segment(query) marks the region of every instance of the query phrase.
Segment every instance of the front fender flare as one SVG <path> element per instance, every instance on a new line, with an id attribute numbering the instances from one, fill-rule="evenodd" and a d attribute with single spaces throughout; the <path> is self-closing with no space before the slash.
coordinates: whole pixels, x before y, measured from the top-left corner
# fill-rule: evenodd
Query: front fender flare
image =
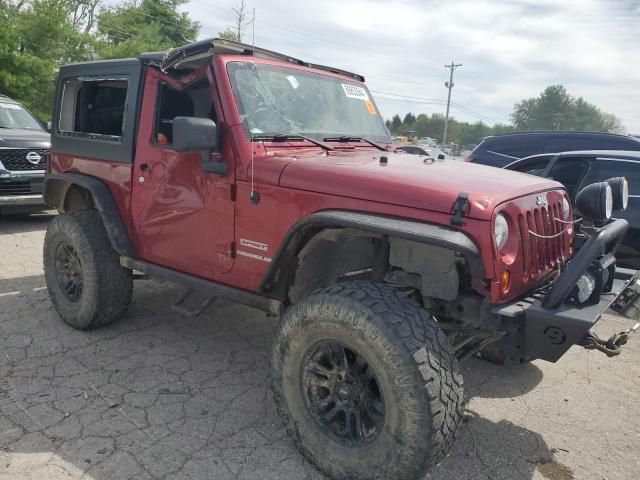
<path id="1" fill-rule="evenodd" d="M 459 252 L 464 256 L 474 276 L 478 278 L 484 278 L 484 270 L 479 251 L 475 243 L 464 233 L 458 230 L 442 226 L 415 221 L 349 211 L 335 210 L 328 210 L 312 214 L 296 223 L 287 233 L 275 254 L 268 270 L 261 284 L 261 291 L 280 298 L 284 298 L 286 294 L 286 272 L 291 265 L 292 261 L 309 239 L 316 233 L 325 228 L 344 228 L 349 227 L 373 233 L 395 237 L 438 246 Z"/>
<path id="2" fill-rule="evenodd" d="M 104 225 L 114 250 L 122 256 L 135 257 L 136 254 L 111 192 L 107 185 L 99 178 L 88 175 L 76 173 L 59 173 L 57 174 L 49 174 L 45 177 L 44 200 L 49 207 L 62 210 L 67 192 L 73 185 L 77 185 L 89 191 L 92 196 L 95 207 L 100 214 Z"/>

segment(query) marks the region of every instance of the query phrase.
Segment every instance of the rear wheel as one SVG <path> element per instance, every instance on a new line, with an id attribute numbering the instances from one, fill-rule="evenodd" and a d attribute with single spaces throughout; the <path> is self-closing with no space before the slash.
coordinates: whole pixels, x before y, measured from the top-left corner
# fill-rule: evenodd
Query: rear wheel
<path id="1" fill-rule="evenodd" d="M 277 406 L 289 433 L 302 452 L 326 474 L 335 479 L 418 479 L 431 466 L 441 460 L 451 445 L 463 412 L 463 388 L 457 362 L 446 337 L 432 317 L 416 303 L 388 286 L 364 281 L 338 284 L 319 290 L 289 309 L 284 315 L 275 335 L 272 355 L 272 387 Z"/>
<path id="2" fill-rule="evenodd" d="M 58 313 L 66 323 L 75 328 L 86 329 L 108 324 L 122 317 L 126 312 L 130 303 L 132 294 L 132 276 L 131 271 L 120 266 L 118 254 L 113 250 L 99 213 L 95 210 L 79 210 L 54 217 L 48 227 L 44 244 L 44 270 L 46 283 L 51 300 Z"/>

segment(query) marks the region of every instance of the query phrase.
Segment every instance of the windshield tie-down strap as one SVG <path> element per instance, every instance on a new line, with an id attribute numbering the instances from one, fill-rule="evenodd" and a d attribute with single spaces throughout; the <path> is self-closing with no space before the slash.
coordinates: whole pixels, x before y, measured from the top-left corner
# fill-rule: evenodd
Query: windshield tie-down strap
<path id="1" fill-rule="evenodd" d="M 469 194 L 466 192 L 460 192 L 455 202 L 453 209 L 453 214 L 449 222 L 453 225 L 462 225 L 463 221 L 462 217 L 467 214 L 470 206 L 469 198 Z"/>

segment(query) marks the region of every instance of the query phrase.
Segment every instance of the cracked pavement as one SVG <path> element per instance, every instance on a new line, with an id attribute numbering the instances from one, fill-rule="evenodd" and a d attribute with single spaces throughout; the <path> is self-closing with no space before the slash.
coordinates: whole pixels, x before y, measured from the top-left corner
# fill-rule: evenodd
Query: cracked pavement
<path id="1" fill-rule="evenodd" d="M 267 387 L 270 339 L 277 320 L 259 311 L 217 299 L 200 316 L 187 319 L 171 311 L 171 304 L 181 293 L 179 286 L 151 281 L 136 281 L 131 309 L 122 322 L 89 332 L 74 331 L 60 320 L 49 301 L 42 273 L 42 244 L 49 215 L 0 217 L 0 480 L 125 479 L 324 479 L 295 449 L 282 428 Z M 640 371 L 640 334 L 615 359 L 574 347 L 557 365 L 539 361 L 509 370 L 475 359 L 463 364 L 468 403 L 465 420 L 450 455 L 425 477 L 432 480 L 501 479 L 509 480 L 636 479 L 640 470 Z M 607 315 L 597 328 L 602 337 L 629 327 L 630 321 Z"/>

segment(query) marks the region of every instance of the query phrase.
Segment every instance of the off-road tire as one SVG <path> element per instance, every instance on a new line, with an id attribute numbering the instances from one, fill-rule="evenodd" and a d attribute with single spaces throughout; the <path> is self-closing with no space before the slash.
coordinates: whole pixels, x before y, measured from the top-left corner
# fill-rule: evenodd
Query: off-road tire
<path id="1" fill-rule="evenodd" d="M 122 267 L 119 262 L 119 256 L 112 247 L 98 210 L 79 210 L 57 216 L 49 223 L 44 242 L 44 270 L 47 287 L 52 303 L 65 323 L 77 329 L 89 329 L 109 324 L 121 318 L 126 312 L 131 301 L 133 284 L 131 271 Z M 63 291 L 59 283 L 56 271 L 56 251 L 62 245 L 70 245 L 76 253 L 82 275 L 82 289 L 77 302 L 70 301 Z"/>
<path id="2" fill-rule="evenodd" d="M 463 414 L 463 383 L 456 358 L 447 339 L 433 318 L 414 301 L 387 285 L 363 281 L 354 281 L 337 284 L 318 290 L 286 311 L 282 318 L 275 334 L 272 352 L 272 389 L 277 409 L 291 438 L 304 455 L 324 473 L 334 479 L 410 480 L 419 478 L 432 466 L 440 461 L 448 452 Z M 326 340 L 337 341 L 363 354 L 377 375 L 385 406 L 384 425 L 376 438 L 366 445 L 346 446 L 330 436 L 311 414 L 305 403 L 301 375 L 303 359 L 313 345 Z"/>

